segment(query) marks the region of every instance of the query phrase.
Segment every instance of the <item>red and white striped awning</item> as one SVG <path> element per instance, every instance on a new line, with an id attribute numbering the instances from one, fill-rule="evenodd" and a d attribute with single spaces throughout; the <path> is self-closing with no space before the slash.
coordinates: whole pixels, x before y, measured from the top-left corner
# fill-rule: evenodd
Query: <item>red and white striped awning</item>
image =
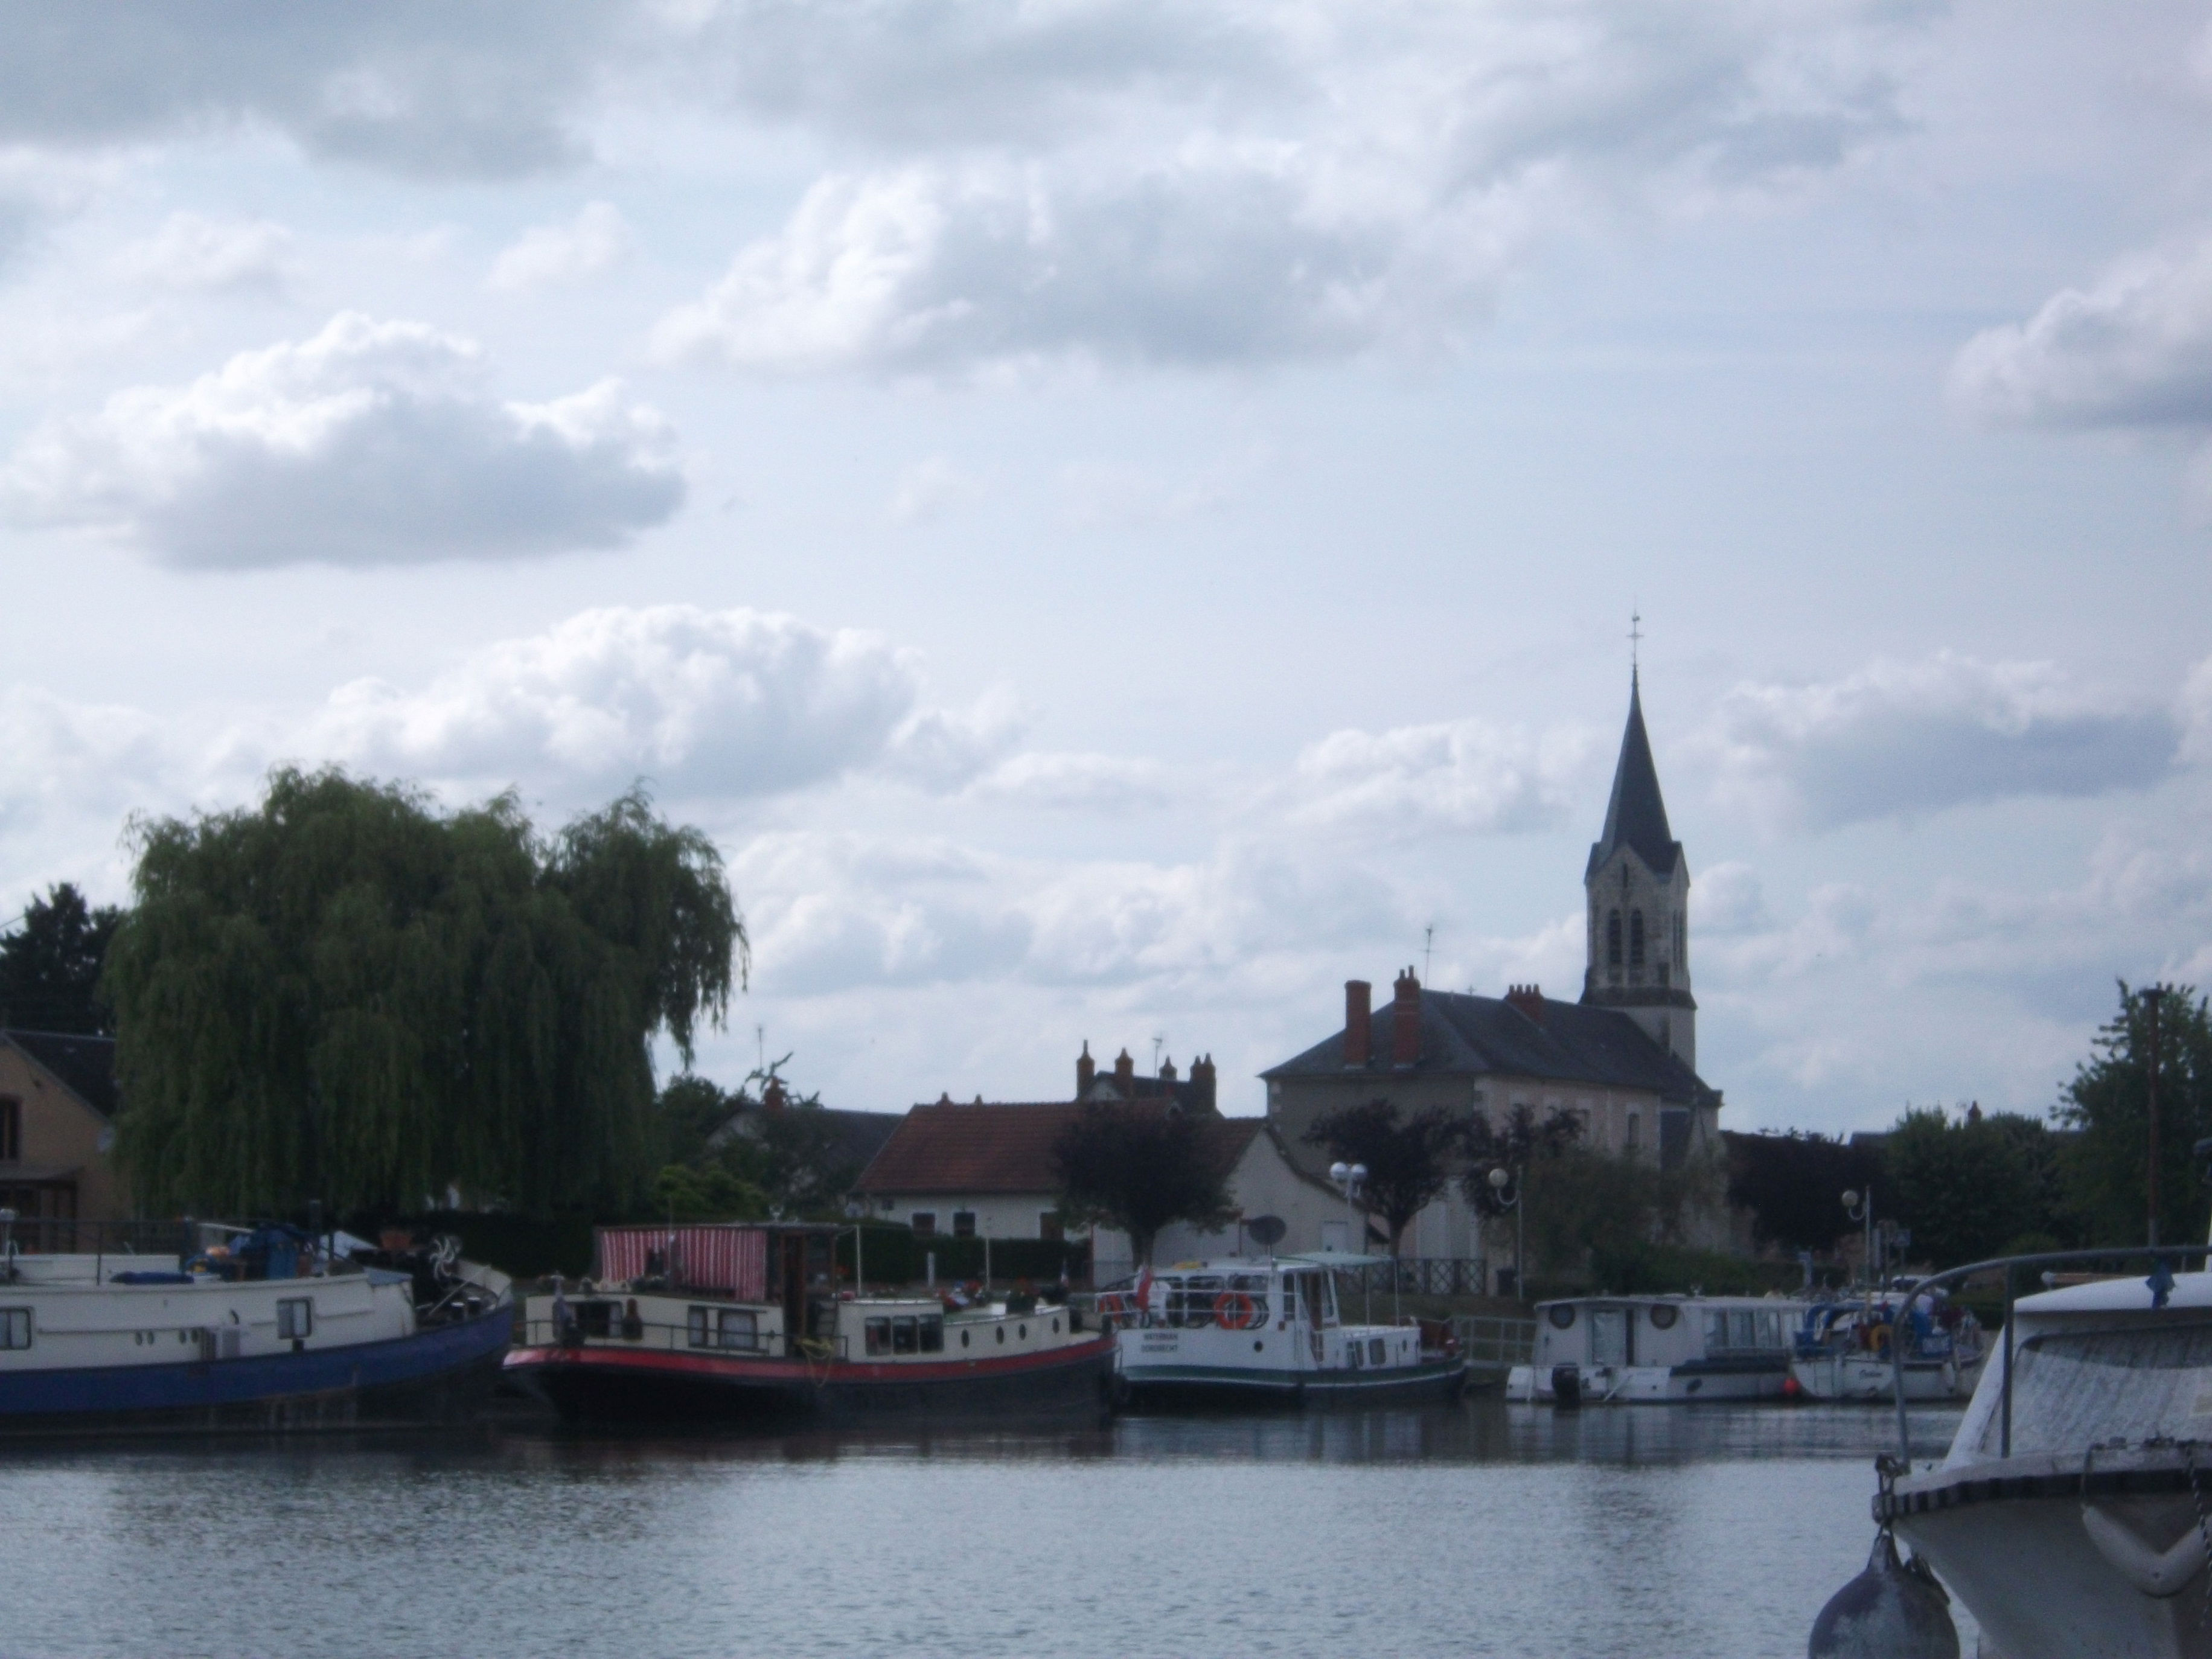
<path id="1" fill-rule="evenodd" d="M 597 1278 L 603 1283 L 623 1283 L 647 1275 L 648 1253 L 659 1252 L 670 1284 L 679 1287 L 721 1292 L 740 1301 L 763 1302 L 768 1299 L 768 1234 L 765 1229 L 741 1224 L 714 1224 L 604 1227 L 597 1229 Z"/>

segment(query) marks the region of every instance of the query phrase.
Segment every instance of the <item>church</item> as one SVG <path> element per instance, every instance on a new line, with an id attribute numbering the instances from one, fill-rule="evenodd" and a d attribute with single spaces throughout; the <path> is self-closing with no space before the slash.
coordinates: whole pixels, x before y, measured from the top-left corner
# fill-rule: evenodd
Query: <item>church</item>
<path id="1" fill-rule="evenodd" d="M 1585 866 L 1586 965 L 1577 1000 L 1548 998 L 1536 985 L 1513 986 L 1502 999 L 1437 991 L 1422 985 L 1409 967 L 1396 976 L 1389 1002 L 1376 1008 L 1367 981 L 1346 982 L 1342 1030 L 1265 1073 L 1267 1119 L 1277 1139 L 1312 1177 L 1324 1178 L 1329 1154 L 1303 1139 L 1317 1119 L 1342 1108 L 1387 1097 L 1406 1115 L 1436 1105 L 1499 1123 L 1524 1106 L 1540 1120 L 1564 1112 L 1580 1121 L 1582 1144 L 1679 1168 L 1689 1159 L 1718 1156 L 1721 1098 L 1696 1073 L 1696 1012 L 1691 969 L 1687 860 L 1669 825 L 1640 702 L 1640 677 L 1632 672 L 1631 701 L 1603 826 Z M 1407 1230 L 1406 1255 L 1466 1261 L 1486 1255 L 1474 1213 L 1455 1192 L 1430 1206 Z M 1696 1218 L 1686 1242 L 1714 1246 L 1723 1238 L 1721 1217 Z"/>

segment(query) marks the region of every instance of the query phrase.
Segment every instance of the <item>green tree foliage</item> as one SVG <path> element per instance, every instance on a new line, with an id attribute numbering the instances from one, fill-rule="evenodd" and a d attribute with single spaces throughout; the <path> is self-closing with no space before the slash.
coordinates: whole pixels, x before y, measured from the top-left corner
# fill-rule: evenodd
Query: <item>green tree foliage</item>
<path id="1" fill-rule="evenodd" d="M 1404 1231 L 1424 1207 L 1443 1194 L 1450 1182 L 1472 1119 L 1435 1106 L 1401 1120 L 1396 1105 L 1383 1098 L 1330 1112 L 1317 1120 L 1304 1138 L 1308 1144 L 1326 1147 L 1336 1160 L 1365 1165 L 1368 1174 L 1364 1188 L 1366 1206 L 1384 1220 L 1391 1255 L 1399 1255 Z"/>
<path id="2" fill-rule="evenodd" d="M 1841 1202 L 1843 1192 L 1887 1188 L 1878 1151 L 1808 1131 L 1723 1134 L 1728 1160 L 1728 1203 L 1750 1212 L 1754 1237 L 1759 1243 L 1826 1252 L 1854 1225 Z"/>
<path id="3" fill-rule="evenodd" d="M 1054 1158 L 1064 1210 L 1072 1218 L 1119 1229 L 1130 1236 L 1135 1261 L 1147 1263 L 1158 1231 L 1179 1220 L 1207 1229 L 1222 1226 L 1235 1215 L 1227 1190 L 1227 1171 L 1212 1143 L 1212 1115 L 1159 1110 L 1145 1104 L 1097 1103 L 1086 1106 L 1055 1143 Z"/>
<path id="4" fill-rule="evenodd" d="M 845 1133 L 838 1120 L 821 1105 L 818 1093 L 792 1094 L 778 1073 L 787 1055 L 752 1073 L 734 1091 L 725 1091 L 710 1080 L 686 1073 L 671 1081 L 659 1096 L 657 1113 L 671 1165 L 688 1171 L 711 1193 L 755 1194 L 760 1216 L 835 1218 L 861 1167 L 845 1150 Z"/>
<path id="5" fill-rule="evenodd" d="M 2122 981 L 2116 1018 L 2100 1029 L 2093 1057 L 2081 1065 L 2063 1092 L 2055 1115 L 2062 1126 L 2079 1131 L 2060 1158 L 2063 1178 L 2084 1246 L 2144 1242 L 2148 1200 L 2149 1003 L 2159 998 L 2160 1187 L 2162 1240 L 2201 1241 L 2207 1231 L 2208 1191 L 2191 1156 L 2195 1141 L 2212 1134 L 2212 1017 L 2193 988 L 2157 985 L 2138 993 Z"/>
<path id="6" fill-rule="evenodd" d="M 639 1196 L 651 1161 L 652 1036 L 665 1031 L 688 1061 L 701 1021 L 720 1022 L 747 944 L 714 848 L 700 831 L 667 824 L 637 790 L 542 840 L 511 795 L 448 814 L 413 788 L 285 769 L 275 772 L 258 807 L 137 825 L 136 903 L 115 937 L 106 981 L 117 1018 L 118 1077 L 127 1103 L 118 1146 L 145 1208 L 237 1213 L 291 1212 L 319 1197 L 344 1210 L 412 1209 L 450 1183 L 534 1211 L 620 1207 Z"/>
<path id="7" fill-rule="evenodd" d="M 113 907 L 92 908 L 75 885 L 66 883 L 50 888 L 46 897 L 31 899 L 16 929 L 0 938 L 0 1025 L 72 1035 L 112 1035 L 113 1026 L 96 994 L 105 957 L 122 913 Z"/>
<path id="8" fill-rule="evenodd" d="M 651 1196 L 653 1216 L 678 1222 L 696 1222 L 763 1219 L 769 1216 L 770 1200 L 759 1188 L 721 1164 L 710 1163 L 704 1165 L 672 1164 L 663 1167 L 653 1179 Z"/>
<path id="9" fill-rule="evenodd" d="M 1954 1119 L 1940 1108 L 1909 1109 L 1884 1142 L 1881 1175 L 1875 1183 L 1877 1213 L 1899 1219 L 1912 1233 L 1910 1258 L 1949 1267 L 2005 1254 L 2026 1237 L 2060 1235 L 2069 1224 L 2055 1203 L 2056 1146 L 2045 1125 L 2015 1114 L 1963 1114 Z"/>

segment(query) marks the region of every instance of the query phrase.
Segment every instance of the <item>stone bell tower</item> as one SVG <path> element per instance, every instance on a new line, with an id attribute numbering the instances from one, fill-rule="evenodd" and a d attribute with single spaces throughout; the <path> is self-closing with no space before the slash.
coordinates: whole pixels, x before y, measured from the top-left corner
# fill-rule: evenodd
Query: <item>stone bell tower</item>
<path id="1" fill-rule="evenodd" d="M 1657 1042 L 1696 1070 L 1695 1002 L 1692 994 L 1687 922 L 1688 867 L 1681 846 L 1671 835 L 1640 704 L 1640 673 L 1632 668 L 1631 702 L 1601 839 L 1592 847 L 1586 871 L 1588 963 L 1582 1000 L 1584 1005 L 1617 1008 L 1629 1014 Z"/>

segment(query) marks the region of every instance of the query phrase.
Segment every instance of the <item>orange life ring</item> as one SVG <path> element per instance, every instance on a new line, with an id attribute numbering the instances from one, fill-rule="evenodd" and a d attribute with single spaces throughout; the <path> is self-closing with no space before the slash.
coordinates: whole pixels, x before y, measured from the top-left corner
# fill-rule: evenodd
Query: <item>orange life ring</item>
<path id="1" fill-rule="evenodd" d="M 1255 1329 L 1264 1324 L 1264 1312 L 1251 1297 L 1241 1292 L 1230 1291 L 1217 1297 L 1213 1304 L 1213 1312 L 1217 1321 L 1224 1328 Z"/>

